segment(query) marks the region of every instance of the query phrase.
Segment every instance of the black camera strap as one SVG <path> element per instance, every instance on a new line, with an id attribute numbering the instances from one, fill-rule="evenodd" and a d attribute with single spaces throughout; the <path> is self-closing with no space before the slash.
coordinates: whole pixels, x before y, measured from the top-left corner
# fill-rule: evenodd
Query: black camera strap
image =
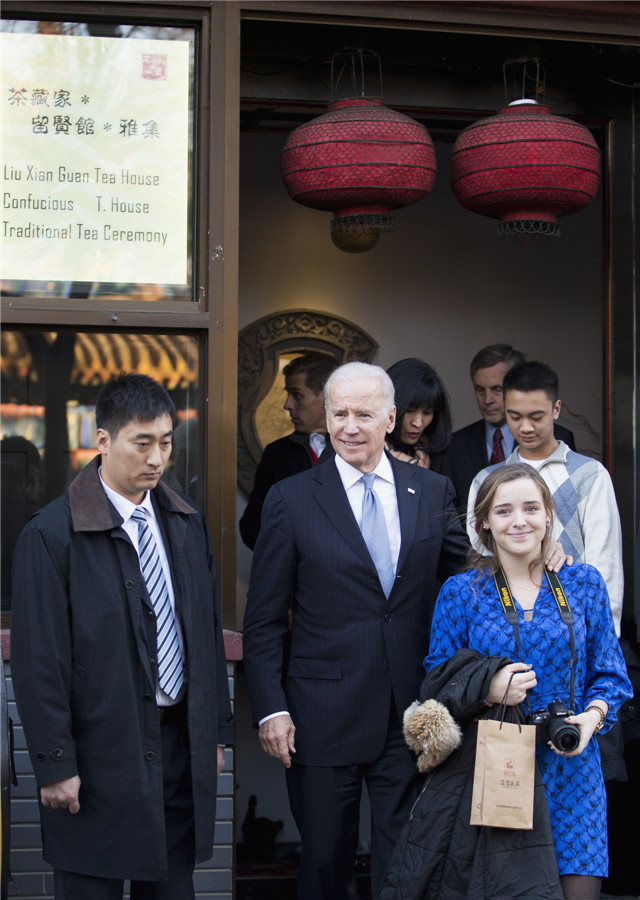
<path id="1" fill-rule="evenodd" d="M 568 626 L 570 649 L 570 709 L 575 712 L 575 642 L 573 626 L 574 618 L 569 602 L 563 587 L 556 573 L 549 572 L 545 567 L 544 571 L 552 594 L 556 602 L 562 621 Z M 523 657 L 518 624 L 518 615 L 512 593 L 501 565 L 494 574 L 494 580 L 505 617 L 513 629 L 521 662 Z M 527 707 L 529 702 L 527 695 Z"/>

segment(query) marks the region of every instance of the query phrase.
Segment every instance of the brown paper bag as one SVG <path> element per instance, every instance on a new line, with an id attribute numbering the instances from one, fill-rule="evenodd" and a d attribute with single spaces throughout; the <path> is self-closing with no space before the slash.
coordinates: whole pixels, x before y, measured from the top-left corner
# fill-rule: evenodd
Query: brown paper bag
<path id="1" fill-rule="evenodd" d="M 535 752 L 536 726 L 517 724 L 499 720 L 483 719 L 478 724 L 478 729 L 470 824 L 529 830 L 533 829 L 533 809 L 535 774 Z"/>
<path id="2" fill-rule="evenodd" d="M 471 814 L 470 825 L 478 825 L 482 824 L 481 816 L 482 812 L 484 788 L 485 776 L 486 742 L 487 733 L 486 729 L 479 727 L 484 724 L 485 720 L 480 720 L 478 724 L 474 774 L 472 794 Z"/>

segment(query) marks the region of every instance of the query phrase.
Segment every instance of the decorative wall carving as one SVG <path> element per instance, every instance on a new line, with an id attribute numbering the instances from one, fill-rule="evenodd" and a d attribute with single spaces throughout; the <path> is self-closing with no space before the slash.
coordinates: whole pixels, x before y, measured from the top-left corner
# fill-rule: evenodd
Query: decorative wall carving
<path id="1" fill-rule="evenodd" d="M 280 355 L 285 354 L 319 351 L 332 355 L 341 363 L 353 361 L 370 361 L 379 346 L 369 335 L 353 323 L 336 316 L 309 310 L 286 310 L 259 319 L 239 332 L 238 433 L 238 484 L 248 496 L 252 488 L 257 465 L 261 457 L 264 445 L 256 428 L 255 411 L 271 388 L 278 373 Z"/>

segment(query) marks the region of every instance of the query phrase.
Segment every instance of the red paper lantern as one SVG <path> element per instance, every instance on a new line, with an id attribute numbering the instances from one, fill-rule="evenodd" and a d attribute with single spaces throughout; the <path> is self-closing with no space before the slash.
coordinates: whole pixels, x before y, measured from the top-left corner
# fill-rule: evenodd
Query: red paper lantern
<path id="1" fill-rule="evenodd" d="M 479 121 L 463 130 L 455 142 L 451 159 L 451 184 L 456 197 L 466 209 L 500 219 L 500 233 L 530 233 L 559 234 L 557 217 L 579 211 L 590 203 L 598 189 L 600 164 L 597 144 L 588 129 L 569 119 L 553 115 L 548 107 L 528 101 L 519 101 L 499 111 L 496 115 Z"/>
<path id="2" fill-rule="evenodd" d="M 332 238 L 343 249 L 357 251 L 368 248 L 377 242 L 378 233 L 393 230 L 394 220 L 389 211 L 420 201 L 431 189 L 435 179 L 436 163 L 433 143 L 426 129 L 411 118 L 387 107 L 382 99 L 352 98 L 331 103 L 326 113 L 300 126 L 290 133 L 281 156 L 283 182 L 290 196 L 303 205 L 322 210 L 333 210 Z"/>

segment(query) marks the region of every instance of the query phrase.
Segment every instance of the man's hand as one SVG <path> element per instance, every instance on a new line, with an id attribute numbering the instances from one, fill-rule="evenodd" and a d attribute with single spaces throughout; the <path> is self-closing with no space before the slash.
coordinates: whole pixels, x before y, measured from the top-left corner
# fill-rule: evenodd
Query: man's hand
<path id="1" fill-rule="evenodd" d="M 80 809 L 80 805 L 78 800 L 81 781 L 79 776 L 74 776 L 71 778 L 42 786 L 40 792 L 42 805 L 54 809 L 67 809 L 70 814 L 77 814 Z"/>
<path id="2" fill-rule="evenodd" d="M 547 556 L 544 562 L 549 571 L 558 572 L 564 565 L 571 566 L 573 562 L 573 557 L 569 555 L 565 554 L 563 547 L 560 543 L 552 539 L 549 544 Z"/>
<path id="3" fill-rule="evenodd" d="M 287 768 L 291 767 L 291 755 L 295 753 L 295 727 L 290 716 L 286 714 L 276 716 L 263 723 L 259 729 L 259 737 L 262 748 L 269 755 L 280 759 Z"/>
<path id="4" fill-rule="evenodd" d="M 217 745 L 217 776 L 219 777 L 221 773 L 224 766 L 225 760 L 225 749 L 223 745 Z"/>

